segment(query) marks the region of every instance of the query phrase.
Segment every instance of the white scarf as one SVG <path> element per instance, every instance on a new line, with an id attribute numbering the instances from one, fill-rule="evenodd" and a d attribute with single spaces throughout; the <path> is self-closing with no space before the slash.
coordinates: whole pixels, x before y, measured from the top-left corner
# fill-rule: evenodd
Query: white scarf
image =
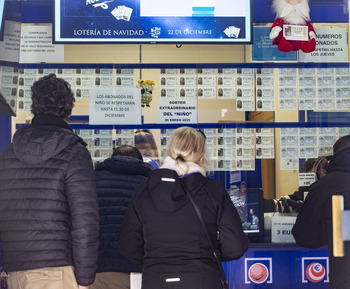
<path id="1" fill-rule="evenodd" d="M 164 162 L 161 168 L 172 169 L 170 170 L 175 170 L 180 177 L 182 177 L 184 174 L 185 173 L 181 172 L 176 164 L 176 161 L 169 156 L 167 156 L 164 160 Z M 200 166 L 197 164 L 193 162 L 185 162 L 189 169 L 188 170 L 185 174 L 188 174 L 200 172 L 204 177 L 206 173 L 205 171 L 205 168 Z"/>

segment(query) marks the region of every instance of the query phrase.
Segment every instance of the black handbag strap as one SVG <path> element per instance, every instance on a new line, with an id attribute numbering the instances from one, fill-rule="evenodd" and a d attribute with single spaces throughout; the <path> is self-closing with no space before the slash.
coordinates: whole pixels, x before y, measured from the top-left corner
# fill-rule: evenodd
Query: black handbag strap
<path id="1" fill-rule="evenodd" d="M 223 288 L 229 288 L 229 287 L 225 274 L 221 261 L 219 251 L 215 249 L 215 247 L 211 239 L 205 223 L 202 216 L 200 209 L 198 205 L 195 201 L 190 191 L 189 191 L 184 183 L 180 181 L 181 185 L 192 204 L 197 214 L 204 231 L 205 232 L 211 248 L 215 259 L 218 265 L 221 277 L 222 287 Z"/>

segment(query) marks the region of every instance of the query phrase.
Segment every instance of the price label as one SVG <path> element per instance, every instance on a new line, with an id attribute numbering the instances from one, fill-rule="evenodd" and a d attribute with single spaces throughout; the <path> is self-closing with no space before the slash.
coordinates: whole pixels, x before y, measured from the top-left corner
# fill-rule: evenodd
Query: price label
<path id="1" fill-rule="evenodd" d="M 292 234 L 292 229 L 294 225 L 296 220 L 296 216 L 274 216 L 272 217 L 271 238 L 271 242 L 274 243 L 295 243 L 295 240 Z"/>
<path id="2" fill-rule="evenodd" d="M 315 182 L 316 180 L 316 174 L 314 173 L 301 173 L 298 175 L 299 181 L 299 187 L 302 187 L 309 186 Z"/>

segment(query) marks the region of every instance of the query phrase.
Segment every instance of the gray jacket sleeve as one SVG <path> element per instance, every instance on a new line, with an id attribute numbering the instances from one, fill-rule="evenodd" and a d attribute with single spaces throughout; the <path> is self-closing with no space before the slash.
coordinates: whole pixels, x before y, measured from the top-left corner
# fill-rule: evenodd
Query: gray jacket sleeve
<path id="1" fill-rule="evenodd" d="M 88 286 L 94 282 L 97 267 L 99 227 L 99 217 L 97 195 L 96 191 L 95 176 L 90 156 L 86 148 L 81 146 L 71 161 L 67 172 L 65 185 L 66 189 L 66 193 L 71 215 L 71 227 L 72 247 L 76 279 L 78 284 L 84 286 Z"/>

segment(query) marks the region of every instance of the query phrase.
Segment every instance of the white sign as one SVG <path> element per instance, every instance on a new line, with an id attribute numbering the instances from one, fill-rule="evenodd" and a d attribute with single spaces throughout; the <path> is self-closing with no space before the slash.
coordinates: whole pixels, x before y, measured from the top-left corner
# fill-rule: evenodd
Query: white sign
<path id="1" fill-rule="evenodd" d="M 292 234 L 292 229 L 294 225 L 296 220 L 296 216 L 273 216 L 272 219 L 271 238 L 271 242 L 274 243 L 295 243 L 295 240 Z"/>
<path id="2" fill-rule="evenodd" d="M 230 171 L 230 184 L 241 182 L 241 171 Z"/>
<path id="3" fill-rule="evenodd" d="M 299 179 L 299 187 L 311 186 L 309 185 L 313 184 L 316 180 L 316 174 L 314 173 L 299 173 L 298 177 Z"/>
<path id="4" fill-rule="evenodd" d="M 93 88 L 90 89 L 89 118 L 89 124 L 141 124 L 141 99 L 140 90 L 136 88 Z"/>
<path id="5" fill-rule="evenodd" d="M 8 21 L 6 21 L 5 24 L 3 41 L 0 41 L 0 58 L 1 60 L 17 62 L 19 61 L 20 42 L 21 24 Z"/>
<path id="6" fill-rule="evenodd" d="M 348 62 L 347 28 L 315 28 L 316 36 L 316 51 L 309 53 L 304 53 L 301 51 L 299 51 L 299 62 Z"/>
<path id="7" fill-rule="evenodd" d="M 350 219 L 350 210 L 344 210 L 346 211 L 342 211 L 342 237 L 344 241 L 350 241 L 350 227 L 348 226 Z"/>
<path id="8" fill-rule="evenodd" d="M 290 25 L 283 25 L 283 35 L 286 39 L 287 40 L 306 41 L 308 40 L 308 26 Z"/>
<path id="9" fill-rule="evenodd" d="M 159 99 L 157 102 L 158 107 L 157 114 L 157 123 L 197 123 L 197 99 Z"/>
<path id="10" fill-rule="evenodd" d="M 52 25 L 21 25 L 21 36 L 20 59 L 20 63 L 27 62 L 35 62 L 39 63 L 44 62 L 52 62 L 50 63 L 64 62 L 64 45 L 60 44 L 52 44 Z"/>

